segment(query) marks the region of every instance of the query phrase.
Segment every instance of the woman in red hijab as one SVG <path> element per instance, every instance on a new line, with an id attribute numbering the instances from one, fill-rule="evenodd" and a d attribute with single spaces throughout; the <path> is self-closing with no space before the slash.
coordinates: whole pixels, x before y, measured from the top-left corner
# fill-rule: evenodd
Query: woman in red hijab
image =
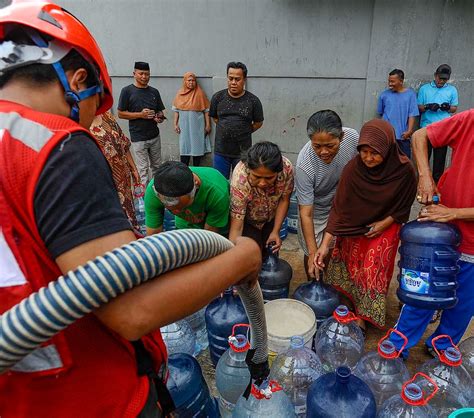
<path id="1" fill-rule="evenodd" d="M 193 166 L 200 166 L 201 157 L 206 153 L 211 152 L 211 148 L 209 136 L 211 129 L 211 125 L 209 115 L 209 101 L 206 95 L 197 82 L 195 73 L 190 72 L 186 72 L 183 77 L 183 82 L 182 86 L 178 91 L 174 99 L 172 109 L 174 112 L 174 126 L 175 132 L 179 134 L 179 142 L 181 162 L 189 165 L 191 156 L 193 159 Z"/>
<path id="2" fill-rule="evenodd" d="M 350 298 L 360 319 L 359 326 L 365 331 L 364 319 L 381 328 L 385 325 L 386 297 L 393 272 L 401 225 L 408 221 L 410 210 L 416 194 L 416 178 L 414 169 L 409 159 L 400 152 L 396 144 L 394 130 L 388 122 L 380 119 L 375 119 L 368 122 L 362 127 L 358 144 L 358 155 L 347 164 L 342 174 L 330 214 L 324 238 L 314 260 L 316 268 L 321 269 L 325 267 L 323 258 L 328 254 L 330 241 L 337 236 L 336 245 L 331 256 L 325 276 L 325 282 L 330 283 Z"/>

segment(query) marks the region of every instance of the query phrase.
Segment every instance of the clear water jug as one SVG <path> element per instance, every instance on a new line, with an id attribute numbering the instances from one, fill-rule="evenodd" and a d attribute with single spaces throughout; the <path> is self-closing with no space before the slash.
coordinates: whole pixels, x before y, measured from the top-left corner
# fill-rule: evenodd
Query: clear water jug
<path id="1" fill-rule="evenodd" d="M 219 410 L 222 418 L 231 417 L 236 404 L 239 398 L 244 392 L 250 381 L 250 373 L 245 360 L 250 345 L 248 335 L 249 325 L 245 324 L 236 324 L 233 328 L 232 334 L 229 338 L 229 348 L 220 358 L 217 365 L 215 378 L 216 386 L 219 396 L 218 402 L 219 406 Z M 246 334 L 236 334 L 237 328 L 247 328 Z"/>
<path id="2" fill-rule="evenodd" d="M 298 212 L 298 205 L 295 191 L 293 191 L 290 198 L 290 203 L 288 213 L 288 232 L 295 234 L 297 234 L 298 230 L 299 221 Z"/>
<path id="3" fill-rule="evenodd" d="M 266 249 L 264 258 L 262 264 L 261 270 L 259 274 L 259 281 L 263 296 L 264 301 L 266 302 L 277 299 L 288 298 L 289 291 L 289 287 L 293 272 L 289 263 L 279 257 L 277 253 L 273 253 L 272 250 L 273 242 Z"/>
<path id="4" fill-rule="evenodd" d="M 471 337 L 460 343 L 459 348 L 461 352 L 462 356 L 463 365 L 469 373 L 472 379 L 474 379 L 474 337 Z"/>
<path id="5" fill-rule="evenodd" d="M 167 383 L 167 387 L 175 404 L 176 408 L 172 415 L 174 418 L 208 417 L 213 418 L 218 418 L 219 415 L 215 400 L 210 395 L 208 387 L 203 377 L 201 369 L 196 359 L 189 355 L 180 353 L 170 355 L 168 359 L 168 365 L 169 375 Z"/>
<path id="6" fill-rule="evenodd" d="M 462 355 L 458 348 L 454 344 L 449 336 L 445 335 L 441 335 L 432 339 L 432 344 L 438 356 L 438 358 L 427 361 L 421 366 L 420 371 L 430 377 L 436 384 L 439 389 L 438 393 L 434 396 L 430 404 L 436 411 L 438 415 L 444 417 L 458 409 L 469 406 L 473 382 L 468 372 L 462 365 Z M 437 341 L 445 338 L 450 339 L 451 345 L 445 350 L 440 352 L 437 348 Z M 431 384 L 428 384 L 428 390 L 433 390 Z"/>
<path id="7" fill-rule="evenodd" d="M 417 373 L 413 378 L 404 384 L 400 393 L 393 396 L 386 400 L 380 408 L 376 418 L 437 418 L 438 416 L 436 412 L 428 403 L 430 400 L 436 393 L 438 389 L 435 383 L 427 376 L 422 373 Z M 431 382 L 433 388 L 433 392 L 425 397 L 424 398 L 424 393 L 420 386 L 414 382 L 419 376 L 424 378 Z"/>
<path id="8" fill-rule="evenodd" d="M 351 374 L 351 371 L 347 366 L 337 368 L 335 372 L 331 372 L 324 375 L 317 379 L 311 386 L 308 393 L 307 402 L 307 417 L 310 418 L 374 418 L 376 415 L 376 406 L 374 397 L 370 389 L 365 383 L 355 376 Z"/>
<path id="9" fill-rule="evenodd" d="M 408 370 L 400 356 L 408 341 L 406 337 L 397 330 L 392 329 L 378 342 L 378 351 L 365 354 L 359 361 L 353 373 L 366 383 L 372 391 L 378 408 L 388 399 L 393 396 L 401 393 L 404 383 L 409 379 L 410 375 Z M 388 338 L 393 331 L 404 339 L 404 344 L 398 352 L 393 343 Z"/>
<path id="10" fill-rule="evenodd" d="M 208 347 L 208 342 L 206 325 L 205 320 L 205 313 L 206 307 L 202 308 L 193 314 L 185 318 L 185 319 L 189 324 L 194 332 L 196 337 L 196 341 L 194 355 L 195 356 L 197 355 Z"/>
<path id="11" fill-rule="evenodd" d="M 183 353 L 193 355 L 195 351 L 196 337 L 194 332 L 186 320 L 181 320 L 161 328 L 160 329 L 162 336 L 167 348 L 168 354 Z"/>
<path id="12" fill-rule="evenodd" d="M 399 249 L 400 257 L 399 266 L 400 270 L 398 278 L 399 286 L 397 293 L 399 299 L 408 305 L 424 309 L 447 309 L 452 307 L 457 303 L 456 290 L 458 286 L 456 277 L 458 270 L 457 264 L 459 256 L 457 249 L 461 239 L 460 231 L 453 225 L 445 223 L 411 221 L 401 228 L 401 245 Z"/>
<path id="13" fill-rule="evenodd" d="M 318 328 L 325 320 L 331 316 L 334 311 L 339 305 L 340 301 L 338 292 L 331 286 L 324 283 L 320 280 L 313 280 L 299 286 L 295 291 L 293 297 L 298 300 L 306 304 L 312 308 L 316 316 L 317 324 Z"/>
<path id="14" fill-rule="evenodd" d="M 133 188 L 135 213 L 137 221 L 140 227 L 139 232 L 144 236 L 146 235 L 145 214 L 145 206 L 144 201 L 145 189 L 145 185 L 141 184 L 136 184 Z"/>
<path id="15" fill-rule="evenodd" d="M 291 338 L 290 349 L 286 352 L 278 355 L 273 362 L 269 377 L 280 384 L 294 406 L 295 414 L 298 417 L 306 417 L 306 400 L 308 391 L 310 386 L 314 381 L 325 373 L 315 353 L 304 345 L 304 338 L 301 336 L 295 336 Z"/>
<path id="16" fill-rule="evenodd" d="M 208 336 L 210 356 L 215 368 L 219 359 L 229 347 L 228 344 L 228 336 L 232 334 L 232 327 L 236 324 L 249 322 L 243 305 L 239 296 L 234 292 L 232 288 L 227 288 L 224 293 L 209 304 L 205 312 L 205 317 Z"/>
<path id="17" fill-rule="evenodd" d="M 362 332 L 355 322 L 357 318 L 346 306 L 340 305 L 334 312 L 332 317 L 326 320 L 317 331 L 315 336 L 314 343 L 315 351 L 325 371 L 331 372 L 342 366 L 346 366 L 353 369 L 363 354 L 364 346 L 364 337 Z"/>
<path id="18" fill-rule="evenodd" d="M 242 395 L 239 399 L 233 412 L 232 418 L 257 418 L 261 417 L 276 418 L 291 418 L 295 417 L 293 406 L 288 397 L 279 385 L 273 381 L 265 381 L 262 385 L 258 387 L 253 383 L 251 392 L 247 400 Z"/>

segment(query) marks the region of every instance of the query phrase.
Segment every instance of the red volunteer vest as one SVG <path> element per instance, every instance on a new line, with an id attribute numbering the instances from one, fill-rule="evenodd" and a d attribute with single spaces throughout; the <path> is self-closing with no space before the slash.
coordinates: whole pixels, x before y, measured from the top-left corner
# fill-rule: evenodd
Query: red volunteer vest
<path id="1" fill-rule="evenodd" d="M 148 396 L 149 382 L 147 376 L 138 376 L 134 349 L 130 343 L 106 327 L 94 315 L 89 314 L 74 323 L 24 359 L 12 369 L 0 376 L 0 417 L 5 418 L 36 417 L 136 417 L 143 407 Z M 40 175 L 50 153 L 56 145 L 71 133 L 82 131 L 89 135 L 87 130 L 65 117 L 38 112 L 11 102 L 0 101 L 0 314 L 61 275 L 59 268 L 51 258 L 37 230 L 33 206 L 35 189 Z M 157 370 L 165 363 L 166 350 L 159 330 L 141 339 L 151 355 Z"/>

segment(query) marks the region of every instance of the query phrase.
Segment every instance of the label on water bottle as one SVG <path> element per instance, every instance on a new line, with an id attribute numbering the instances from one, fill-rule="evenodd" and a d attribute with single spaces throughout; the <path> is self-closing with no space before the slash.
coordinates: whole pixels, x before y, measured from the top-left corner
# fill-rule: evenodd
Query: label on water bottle
<path id="1" fill-rule="evenodd" d="M 296 405 L 294 406 L 295 414 L 298 416 L 306 414 L 307 407 L 305 403 L 304 405 Z"/>
<path id="2" fill-rule="evenodd" d="M 294 219 L 288 218 L 288 227 L 295 229 L 299 228 L 298 227 L 298 219 Z"/>
<path id="3" fill-rule="evenodd" d="M 421 294 L 428 294 L 430 285 L 429 282 L 429 272 L 419 272 L 419 271 L 402 268 L 401 274 L 400 285 L 401 288 L 406 291 Z"/>

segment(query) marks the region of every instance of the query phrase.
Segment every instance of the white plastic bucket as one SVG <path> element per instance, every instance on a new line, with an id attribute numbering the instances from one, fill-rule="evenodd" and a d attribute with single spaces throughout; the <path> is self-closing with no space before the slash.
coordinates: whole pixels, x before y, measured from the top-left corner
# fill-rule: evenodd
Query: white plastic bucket
<path id="1" fill-rule="evenodd" d="M 309 306 L 302 302 L 292 299 L 277 299 L 264 304 L 267 327 L 269 356 L 270 363 L 279 354 L 286 351 L 290 346 L 290 341 L 291 337 L 297 335 L 302 336 L 307 347 L 311 348 L 313 337 L 316 331 L 316 317 L 313 310 Z"/>

